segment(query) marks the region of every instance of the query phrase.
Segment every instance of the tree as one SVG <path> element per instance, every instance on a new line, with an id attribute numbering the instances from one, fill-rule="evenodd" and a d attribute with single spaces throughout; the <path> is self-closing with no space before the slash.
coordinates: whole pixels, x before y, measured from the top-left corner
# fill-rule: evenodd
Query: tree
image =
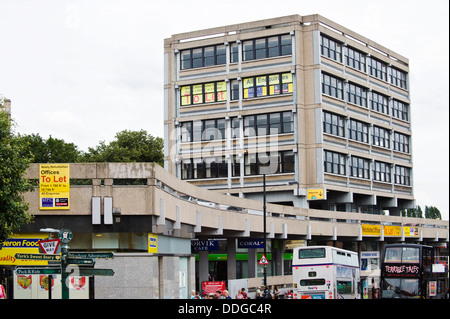
<path id="1" fill-rule="evenodd" d="M 23 194 L 34 189 L 30 182 L 23 176 L 28 168 L 31 161 L 31 155 L 27 150 L 27 144 L 19 137 L 14 135 L 8 115 L 4 112 L 0 111 L 0 244 L 8 238 L 23 225 L 32 221 L 33 217 L 28 212 L 29 205 L 24 201 Z"/>
<path id="2" fill-rule="evenodd" d="M 81 161 L 88 162 L 155 162 L 162 166 L 163 164 L 163 147 L 164 143 L 162 138 L 154 137 L 146 132 L 145 130 L 133 131 L 124 130 L 116 134 L 115 139 L 107 145 L 103 140 L 96 148 L 88 148 L 88 152 L 82 155 Z"/>
<path id="3" fill-rule="evenodd" d="M 425 218 L 430 219 L 442 219 L 440 211 L 436 207 L 432 206 L 425 206 Z"/>
<path id="4" fill-rule="evenodd" d="M 417 204 L 416 208 L 408 209 L 405 210 L 404 208 L 402 211 L 402 216 L 407 217 L 423 218 L 423 215 L 421 207 L 418 205 Z"/>
<path id="5" fill-rule="evenodd" d="M 54 138 L 51 136 L 46 140 L 42 138 L 39 134 L 33 134 L 29 135 L 24 135 L 21 137 L 28 145 L 27 151 L 31 152 L 33 156 L 33 163 L 72 163 L 77 162 L 81 154 L 76 145 L 72 143 L 67 143 L 61 139 Z"/>

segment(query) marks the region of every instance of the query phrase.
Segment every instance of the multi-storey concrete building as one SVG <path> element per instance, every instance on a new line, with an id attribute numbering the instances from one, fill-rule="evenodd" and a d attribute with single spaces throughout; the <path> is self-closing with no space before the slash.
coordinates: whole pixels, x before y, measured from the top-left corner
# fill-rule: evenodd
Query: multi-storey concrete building
<path id="1" fill-rule="evenodd" d="M 401 209 L 414 207 L 412 169 L 410 93 L 408 80 L 409 60 L 401 55 L 319 15 L 302 16 L 292 15 L 283 17 L 178 34 L 165 40 L 165 168 L 178 177 L 194 184 L 241 197 L 262 199 L 262 173 L 267 175 L 267 201 L 298 207 L 379 214 L 388 209 L 390 215 L 399 215 Z"/>

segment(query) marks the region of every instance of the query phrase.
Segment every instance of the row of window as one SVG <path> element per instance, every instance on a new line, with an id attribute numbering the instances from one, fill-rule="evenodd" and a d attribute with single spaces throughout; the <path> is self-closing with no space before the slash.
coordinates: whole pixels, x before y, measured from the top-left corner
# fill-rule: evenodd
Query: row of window
<path id="1" fill-rule="evenodd" d="M 383 94 L 373 91 L 368 92 L 368 89 L 365 88 L 350 82 L 346 86 L 345 98 L 344 95 L 344 80 L 322 72 L 322 93 L 336 98 L 341 100 L 345 100 L 350 103 L 358 105 L 366 108 L 369 107 L 373 110 L 390 116 L 390 111 L 393 117 L 403 120 L 408 121 L 409 118 L 408 105 L 400 101 L 393 99 L 391 110 L 389 108 L 389 98 Z M 369 94 L 369 103 L 367 103 L 367 97 Z"/>
<path id="2" fill-rule="evenodd" d="M 243 127 L 244 137 L 261 136 L 276 134 L 292 133 L 294 129 L 293 122 L 293 114 L 290 110 L 283 112 L 278 112 L 244 116 L 243 119 Z M 214 119 L 193 121 L 181 122 L 180 142 L 191 142 L 217 140 L 226 139 L 226 121 L 223 117 L 219 119 Z M 230 119 L 231 123 L 231 138 L 240 138 L 240 121 L 238 117 L 234 117 Z"/>
<path id="3" fill-rule="evenodd" d="M 295 171 L 295 157 L 293 151 L 281 151 L 283 152 L 260 153 L 244 154 L 244 176 L 267 174 L 291 173 Z M 214 157 L 187 159 L 182 160 L 181 173 L 182 179 L 194 179 L 217 178 L 223 178 L 228 177 L 228 163 L 225 156 Z M 239 156 L 233 155 L 231 166 L 232 176 L 238 178 L 241 174 L 241 166 Z"/>
<path id="4" fill-rule="evenodd" d="M 290 34 L 284 34 L 256 39 L 246 40 L 242 42 L 242 53 L 243 61 L 247 61 L 287 55 L 292 55 L 292 42 Z M 181 59 L 181 69 L 188 69 L 218 65 L 222 65 L 226 64 L 226 46 L 222 44 L 183 50 L 180 53 Z M 235 42 L 230 44 L 230 63 L 238 62 L 239 56 L 239 44 Z"/>
<path id="5" fill-rule="evenodd" d="M 243 78 L 243 99 L 258 97 L 271 96 L 283 94 L 293 93 L 293 75 L 290 73 L 277 73 L 279 74 L 274 74 Z M 225 81 L 221 81 L 217 82 L 213 82 L 182 86 L 180 89 L 180 105 L 183 106 L 219 102 L 225 102 L 227 99 L 227 85 Z M 238 80 L 231 80 L 231 100 L 239 100 L 239 84 Z"/>
<path id="6" fill-rule="evenodd" d="M 323 114 L 323 132 L 329 134 L 341 137 L 345 137 L 345 118 L 344 116 L 324 111 Z M 354 119 L 349 119 L 348 126 L 348 137 L 349 139 L 365 143 L 369 143 L 369 130 L 370 124 L 365 123 Z M 391 149 L 390 130 L 382 128 L 377 126 L 373 126 L 371 137 L 371 144 L 377 146 Z M 393 134 L 393 149 L 400 152 L 409 153 L 410 151 L 410 137 L 404 134 L 395 132 Z"/>
<path id="7" fill-rule="evenodd" d="M 331 173 L 341 175 L 347 175 L 346 168 L 347 170 L 347 155 L 335 152 L 324 150 L 324 171 L 327 173 Z M 349 176 L 366 179 L 370 179 L 370 168 L 372 160 L 355 156 L 351 156 L 349 162 Z M 379 161 L 373 161 L 372 172 L 372 180 L 390 183 L 392 182 L 391 168 L 391 164 Z M 395 165 L 393 170 L 394 176 L 394 183 L 397 184 L 410 186 L 411 182 L 410 178 L 411 174 L 411 169 L 400 165 Z"/>
<path id="8" fill-rule="evenodd" d="M 400 70 L 393 67 L 388 68 L 388 64 L 375 58 L 366 55 L 366 53 L 362 52 L 348 46 L 345 46 L 341 43 L 335 40 L 321 35 L 321 54 L 329 58 L 361 71 L 366 72 L 371 76 L 373 76 L 384 81 L 388 81 L 388 69 L 389 71 L 389 83 L 407 90 L 406 72 Z"/>

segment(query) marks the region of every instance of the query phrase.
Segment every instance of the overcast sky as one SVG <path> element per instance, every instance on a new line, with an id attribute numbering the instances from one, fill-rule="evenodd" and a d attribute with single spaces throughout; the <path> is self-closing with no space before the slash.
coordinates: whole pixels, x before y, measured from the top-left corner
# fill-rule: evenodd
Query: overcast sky
<path id="1" fill-rule="evenodd" d="M 27 134 L 37 133 L 44 138 L 51 136 L 73 143 L 83 150 L 98 145 L 99 141 L 111 142 L 118 131 L 143 129 L 155 136 L 163 137 L 163 39 L 177 33 L 294 14 L 306 15 L 319 14 L 356 32 L 410 59 L 410 79 L 415 199 L 420 206 L 436 206 L 447 221 L 449 212 L 449 0 L 380 0 L 376 1 L 290 0 L 163 1 L 145 0 L 0 0 L 0 95 L 12 100 L 12 117 L 16 123 L 16 132 Z"/>

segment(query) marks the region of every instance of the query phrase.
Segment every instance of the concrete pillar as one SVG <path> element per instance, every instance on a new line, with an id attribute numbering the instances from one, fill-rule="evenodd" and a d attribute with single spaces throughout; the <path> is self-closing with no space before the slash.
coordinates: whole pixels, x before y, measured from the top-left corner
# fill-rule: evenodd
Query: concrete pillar
<path id="1" fill-rule="evenodd" d="M 258 263 L 257 256 L 257 250 L 255 249 L 248 249 L 248 277 L 251 278 L 257 277 L 257 267 Z"/>
<path id="2" fill-rule="evenodd" d="M 284 240 L 276 240 L 278 241 L 273 241 L 276 243 L 272 249 L 274 252 L 275 258 L 272 259 L 276 262 L 275 266 L 275 275 L 278 276 L 284 275 L 284 251 L 285 249 Z"/>
<path id="3" fill-rule="evenodd" d="M 234 238 L 228 238 L 227 241 L 227 278 L 228 280 L 232 279 L 236 279 L 236 239 Z"/>
<path id="4" fill-rule="evenodd" d="M 208 251 L 199 251 L 199 289 L 201 289 L 203 280 L 204 281 L 208 281 L 209 279 L 209 268 L 208 255 Z"/>

